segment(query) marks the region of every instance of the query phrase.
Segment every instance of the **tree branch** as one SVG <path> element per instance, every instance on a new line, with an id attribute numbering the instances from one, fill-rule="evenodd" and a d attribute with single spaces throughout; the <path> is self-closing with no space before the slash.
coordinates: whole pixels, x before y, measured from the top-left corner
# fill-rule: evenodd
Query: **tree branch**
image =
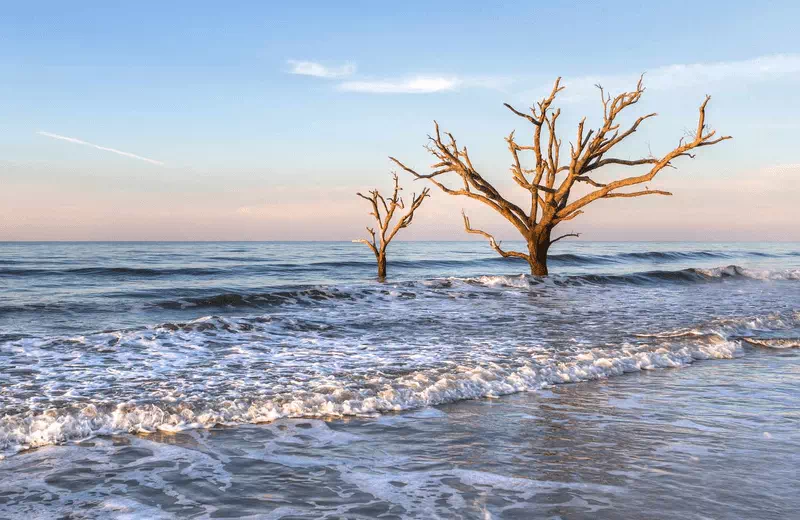
<path id="1" fill-rule="evenodd" d="M 506 251 L 501 248 L 492 235 L 482 230 L 472 228 L 470 225 L 469 219 L 462 209 L 462 214 L 466 232 L 472 234 L 477 234 L 483 236 L 488 239 L 491 247 L 504 258 L 512 257 L 524 259 L 528 262 L 529 256 L 525 254 L 514 251 Z"/>
<path id="2" fill-rule="evenodd" d="M 580 182 L 584 182 L 593 186 L 598 187 L 604 187 L 607 185 L 605 184 L 599 183 L 584 175 L 576 176 L 575 180 Z"/>
<path id="3" fill-rule="evenodd" d="M 533 124 L 540 127 L 543 122 L 530 115 L 521 112 L 517 110 L 508 103 L 504 103 L 502 104 L 515 114 L 521 117 L 526 119 Z"/>
<path id="4" fill-rule="evenodd" d="M 610 193 L 604 196 L 604 198 L 612 198 L 621 197 L 625 198 L 632 197 L 636 197 L 646 195 L 655 194 L 669 196 L 673 194 L 670 192 L 659 190 L 648 190 L 650 189 L 636 192 L 620 193 Z"/>
<path id="5" fill-rule="evenodd" d="M 580 233 L 567 233 L 549 241 L 551 245 L 556 242 L 564 238 L 571 237 L 576 237 L 576 238 L 580 237 Z"/>
<path id="6" fill-rule="evenodd" d="M 584 174 L 602 167 L 613 164 L 618 165 L 633 166 L 649 164 L 656 164 L 659 160 L 655 158 L 647 158 L 636 160 L 625 160 L 613 158 L 605 159 L 596 161 L 590 165 L 586 166 L 582 171 L 582 174 Z"/>

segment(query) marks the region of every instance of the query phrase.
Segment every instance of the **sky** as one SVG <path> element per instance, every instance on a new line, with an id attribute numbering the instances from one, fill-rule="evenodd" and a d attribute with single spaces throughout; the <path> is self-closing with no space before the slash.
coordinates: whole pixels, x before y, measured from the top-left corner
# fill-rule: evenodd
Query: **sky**
<path id="1" fill-rule="evenodd" d="M 354 195 L 358 191 L 391 188 L 392 155 L 423 171 L 433 162 L 422 147 L 436 120 L 468 147 L 476 168 L 512 199 L 520 195 L 508 172 L 511 162 L 504 139 L 514 129 L 520 142 L 531 138 L 531 129 L 501 105 L 506 101 L 524 110 L 546 94 L 559 75 L 566 87 L 555 104 L 564 111 L 559 122 L 565 146 L 584 115 L 590 128 L 599 125 L 602 112 L 596 82 L 613 93 L 633 88 L 640 73 L 645 73 L 646 94 L 625 121 L 649 112 L 659 112 L 619 149 L 619 157 L 635 158 L 668 152 L 696 123 L 697 109 L 705 94 L 712 95 L 707 118 L 713 128 L 734 138 L 676 162 L 677 169 L 663 170 L 649 187 L 671 191 L 674 196 L 598 201 L 562 229 L 582 233 L 581 240 L 800 240 L 800 116 L 800 39 L 797 35 L 800 2 L 709 1 L 705 2 L 549 2 L 435 2 L 7 2 L 0 17 L 0 240 L 348 240 L 361 237 L 369 220 L 367 203 Z M 513 227 L 475 202 L 437 192 L 435 188 L 401 239 L 465 240 L 460 210 L 468 211 L 472 224 L 505 239 L 516 238 Z M 425 185 L 399 172 L 407 197 Z M 612 170 L 600 178 L 610 180 L 621 172 Z"/>

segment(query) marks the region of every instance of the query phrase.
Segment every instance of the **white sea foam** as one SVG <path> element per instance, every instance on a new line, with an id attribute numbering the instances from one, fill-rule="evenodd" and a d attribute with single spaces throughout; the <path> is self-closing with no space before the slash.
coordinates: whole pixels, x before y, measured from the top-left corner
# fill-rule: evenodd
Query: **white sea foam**
<path id="1" fill-rule="evenodd" d="M 548 481 L 506 476 L 486 471 L 452 469 L 445 471 L 415 471 L 412 478 L 400 473 L 347 470 L 342 472 L 342 479 L 354 485 L 360 490 L 385 502 L 401 505 L 408 514 L 439 517 L 449 512 L 466 510 L 479 504 L 468 504 L 465 500 L 485 502 L 487 494 L 493 496 L 514 496 L 516 506 L 508 506 L 502 509 L 501 513 L 519 508 L 521 504 L 534 500 L 537 495 L 558 490 L 580 491 L 583 496 L 592 496 L 593 503 L 582 501 L 586 511 L 592 512 L 609 507 L 606 496 L 620 492 L 619 488 L 605 485 Z M 492 518 L 484 504 L 483 510 L 486 518 Z M 472 488 L 472 492 L 465 492 L 465 487 Z"/>
<path id="2" fill-rule="evenodd" d="M 743 337 L 741 340 L 751 345 L 764 348 L 777 349 L 800 348 L 800 338 L 757 338 Z"/>
<path id="3" fill-rule="evenodd" d="M 365 415 L 416 408 L 462 400 L 534 390 L 555 384 L 582 382 L 644 370 L 685 366 L 697 360 L 728 359 L 743 355 L 739 343 L 719 338 L 713 341 L 650 345 L 624 345 L 616 349 L 589 349 L 571 356 L 547 360 L 517 360 L 513 364 L 453 365 L 442 368 L 418 370 L 394 378 L 375 373 L 359 381 L 348 378 L 328 380 L 323 389 L 297 383 L 296 391 L 278 392 L 270 398 L 242 397 L 231 399 L 173 401 L 169 400 L 144 404 L 133 401 L 114 403 L 91 403 L 82 407 L 52 408 L 40 413 L 11 413 L 0 418 L 0 448 L 13 451 L 117 432 L 147 433 L 160 430 L 172 432 L 221 424 L 262 423 L 286 417 L 326 418 Z"/>
<path id="4" fill-rule="evenodd" d="M 735 265 L 725 267 L 721 267 L 710 269 L 695 269 L 695 271 L 706 276 L 716 278 L 736 276 L 740 276 L 757 280 L 800 280 L 800 269 L 783 269 L 775 270 L 743 268 Z"/>
<path id="5" fill-rule="evenodd" d="M 544 278 L 528 275 L 497 275 L 468 278 L 450 278 L 451 281 L 456 281 L 493 288 L 513 288 L 526 289 L 538 286 L 549 287 L 560 285 L 582 285 L 615 283 L 620 284 L 627 281 L 635 284 L 650 281 L 656 283 L 670 280 L 679 281 L 688 281 L 700 278 L 713 279 L 740 278 L 764 281 L 795 281 L 800 280 L 800 269 L 795 268 L 779 269 L 758 269 L 746 268 L 735 265 L 723 266 L 725 267 L 707 268 L 694 268 L 676 271 L 655 271 L 620 274 L 559 276 L 557 275 Z"/>

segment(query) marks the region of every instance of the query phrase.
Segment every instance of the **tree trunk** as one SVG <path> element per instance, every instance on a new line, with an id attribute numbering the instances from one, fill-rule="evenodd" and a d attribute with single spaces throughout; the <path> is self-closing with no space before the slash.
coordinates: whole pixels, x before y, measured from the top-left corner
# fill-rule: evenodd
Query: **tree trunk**
<path id="1" fill-rule="evenodd" d="M 380 252 L 377 256 L 378 277 L 382 282 L 386 276 L 386 257 L 385 252 Z"/>
<path id="2" fill-rule="evenodd" d="M 544 276 L 548 275 L 547 260 L 547 256 L 550 245 L 551 229 L 544 229 L 530 237 L 528 241 L 529 258 L 529 262 L 531 270 L 531 274 L 537 276 Z"/>

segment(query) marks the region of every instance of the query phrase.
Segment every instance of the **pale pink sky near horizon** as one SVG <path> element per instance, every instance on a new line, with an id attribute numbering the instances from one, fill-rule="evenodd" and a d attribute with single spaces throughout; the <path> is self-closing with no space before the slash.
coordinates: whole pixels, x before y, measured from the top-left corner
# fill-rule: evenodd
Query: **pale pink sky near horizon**
<path id="1" fill-rule="evenodd" d="M 0 193 L 0 241 L 41 240 L 348 240 L 361 237 L 370 218 L 364 201 L 355 197 L 355 192 L 370 189 L 370 185 L 323 188 L 251 186 L 246 197 L 237 191 L 215 193 L 201 190 L 178 193 L 138 193 L 132 189 L 110 190 L 99 185 L 96 191 L 70 190 L 68 186 L 33 181 Z M 689 167 L 684 165 L 683 171 L 669 171 L 650 187 L 672 190 L 673 197 L 658 196 L 600 201 L 591 205 L 585 215 L 560 226 L 559 230 L 581 232 L 581 240 L 800 241 L 800 165 L 764 169 L 756 174 L 706 178 Z M 476 226 L 493 231 L 499 239 L 517 240 L 516 232 L 508 223 L 477 202 L 434 191 L 420 210 L 413 224 L 397 238 L 407 240 L 473 240 L 463 230 L 460 210 L 465 209 Z M 421 188 L 420 182 L 401 177 L 408 190 Z M 514 194 L 514 186 L 501 177 L 503 192 Z M 388 190 L 390 179 L 387 174 L 377 186 Z"/>

